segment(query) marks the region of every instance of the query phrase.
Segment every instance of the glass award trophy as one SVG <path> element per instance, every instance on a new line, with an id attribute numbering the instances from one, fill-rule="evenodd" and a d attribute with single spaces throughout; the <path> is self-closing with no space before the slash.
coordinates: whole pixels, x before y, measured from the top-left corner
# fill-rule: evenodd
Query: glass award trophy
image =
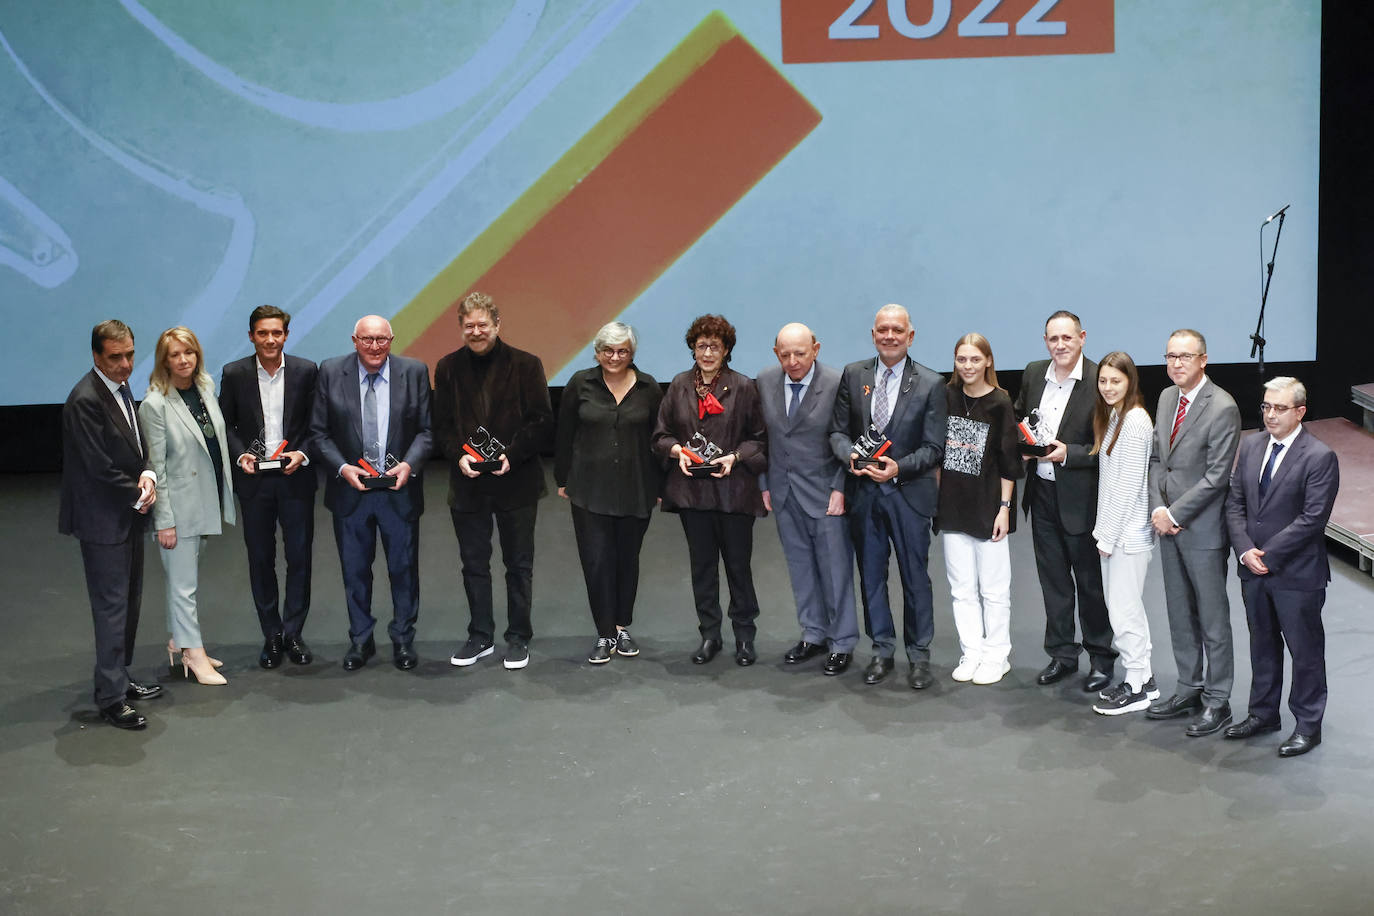
<path id="1" fill-rule="evenodd" d="M 1052 449 L 1053 436 L 1050 432 L 1039 409 L 1035 407 L 1030 415 L 1017 424 L 1021 439 L 1019 446 L 1022 455 L 1039 458 L 1046 456 Z"/>
<path id="2" fill-rule="evenodd" d="M 711 476 L 720 469 L 711 462 L 723 455 L 724 451 L 717 445 L 707 439 L 703 433 L 696 431 L 682 449 L 692 463 L 687 468 L 689 475 L 698 478 Z"/>
<path id="3" fill-rule="evenodd" d="M 249 453 L 254 457 L 254 469 L 256 473 L 282 473 L 288 462 L 284 455 L 288 440 L 283 439 L 275 451 L 268 455 L 266 445 L 265 427 L 249 447 Z"/>
<path id="4" fill-rule="evenodd" d="M 473 470 L 482 473 L 500 470 L 502 463 L 501 459 L 506 450 L 506 446 L 481 425 L 463 445 L 463 451 L 472 459 L 470 465 Z"/>
<path id="5" fill-rule="evenodd" d="M 368 474 L 359 479 L 362 484 L 367 490 L 384 489 L 389 489 L 395 486 L 396 481 L 394 477 L 388 476 L 387 472 L 396 467 L 399 463 L 392 454 L 387 453 L 379 469 L 377 465 L 365 458 L 359 458 L 358 465 Z"/>
<path id="6" fill-rule="evenodd" d="M 852 451 L 857 457 L 853 459 L 852 464 L 855 470 L 882 464 L 879 460 L 890 448 L 891 442 L 882 431 L 871 423 L 866 432 L 853 442 Z"/>

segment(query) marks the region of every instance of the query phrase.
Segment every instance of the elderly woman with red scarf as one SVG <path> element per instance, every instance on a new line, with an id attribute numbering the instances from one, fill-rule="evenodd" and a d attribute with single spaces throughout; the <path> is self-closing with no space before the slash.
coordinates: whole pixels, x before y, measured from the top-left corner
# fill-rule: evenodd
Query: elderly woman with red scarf
<path id="1" fill-rule="evenodd" d="M 735 328 L 720 315 L 703 315 L 692 323 L 684 339 L 695 360 L 692 368 L 674 377 L 661 403 L 650 447 L 668 470 L 663 491 L 663 510 L 679 514 L 688 546 L 693 589 L 702 643 L 691 659 L 695 664 L 707 664 L 720 651 L 722 619 L 719 590 L 719 562 L 723 558 L 730 598 L 728 610 L 736 643 L 735 663 L 747 667 L 757 660 L 754 644 L 759 607 L 751 570 L 754 521 L 765 514 L 757 478 L 766 468 L 766 432 L 755 382 L 727 367 L 736 338 Z"/>

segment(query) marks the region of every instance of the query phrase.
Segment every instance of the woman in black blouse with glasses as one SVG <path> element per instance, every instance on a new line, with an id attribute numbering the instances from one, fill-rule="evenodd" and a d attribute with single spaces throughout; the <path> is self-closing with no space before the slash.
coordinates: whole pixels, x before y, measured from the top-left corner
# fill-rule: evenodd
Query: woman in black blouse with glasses
<path id="1" fill-rule="evenodd" d="M 631 658 L 640 652 L 629 631 L 638 587 L 640 549 L 661 484 L 663 474 L 648 447 L 662 396 L 658 382 L 633 364 L 637 341 L 633 328 L 619 322 L 611 322 L 599 330 L 592 345 L 598 365 L 573 374 L 560 401 L 554 471 L 559 495 L 570 500 L 576 540 L 598 638 L 588 660 L 593 664 L 604 664 L 617 654 Z"/>

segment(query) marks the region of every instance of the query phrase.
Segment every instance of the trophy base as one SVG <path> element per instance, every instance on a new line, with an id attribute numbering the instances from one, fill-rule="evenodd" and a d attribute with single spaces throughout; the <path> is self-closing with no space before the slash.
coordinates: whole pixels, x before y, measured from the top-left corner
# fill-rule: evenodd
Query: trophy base
<path id="1" fill-rule="evenodd" d="M 500 470 L 503 463 L 499 460 L 490 460 L 488 461 L 474 461 L 470 462 L 470 467 L 475 471 L 479 473 L 488 473 Z"/>
<path id="2" fill-rule="evenodd" d="M 254 462 L 254 466 L 255 472 L 261 474 L 282 473 L 287 462 L 286 459 L 278 458 L 270 459 L 259 459 Z"/>
<path id="3" fill-rule="evenodd" d="M 1022 442 L 1019 446 L 1021 454 L 1028 457 L 1042 458 L 1046 456 L 1053 450 L 1053 446 L 1047 445 L 1034 445 Z"/>
<path id="4" fill-rule="evenodd" d="M 852 466 L 856 469 L 881 466 L 882 462 L 877 458 L 864 458 L 860 457 L 852 460 Z"/>
<path id="5" fill-rule="evenodd" d="M 695 478 L 703 478 L 710 477 L 719 471 L 719 466 L 712 464 L 694 464 L 688 466 L 687 470 L 689 475 Z"/>
<path id="6" fill-rule="evenodd" d="M 375 477 L 360 477 L 359 479 L 365 489 L 374 490 L 389 489 L 394 486 L 396 482 L 396 478 L 384 475 Z"/>

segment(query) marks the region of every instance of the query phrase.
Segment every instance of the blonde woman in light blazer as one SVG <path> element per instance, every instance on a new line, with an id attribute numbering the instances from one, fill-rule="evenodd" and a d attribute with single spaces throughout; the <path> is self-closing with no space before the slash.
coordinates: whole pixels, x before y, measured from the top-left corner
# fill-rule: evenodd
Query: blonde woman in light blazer
<path id="1" fill-rule="evenodd" d="M 148 444 L 150 464 L 157 476 L 157 499 L 154 505 L 153 524 L 165 573 L 168 625 L 173 639 L 168 643 L 170 665 L 176 648 L 180 647 L 184 677 L 193 674 L 201 685 L 223 685 L 227 681 L 216 669 L 220 664 L 205 653 L 197 612 L 198 562 L 206 536 L 222 534 L 221 522 L 236 523 L 225 425 L 215 397 L 213 381 L 204 368 L 203 350 L 194 333 L 185 327 L 173 327 L 159 337 L 149 389 L 138 413 Z"/>

